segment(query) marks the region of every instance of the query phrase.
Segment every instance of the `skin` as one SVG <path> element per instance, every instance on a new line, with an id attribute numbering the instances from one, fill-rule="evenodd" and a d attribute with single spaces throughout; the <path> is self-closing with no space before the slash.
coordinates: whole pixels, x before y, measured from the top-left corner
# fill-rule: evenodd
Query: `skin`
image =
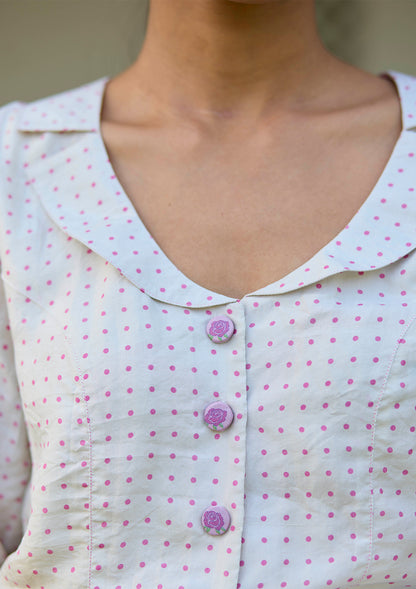
<path id="1" fill-rule="evenodd" d="M 309 109 L 326 94 L 329 87 L 329 74 L 338 78 L 331 83 L 335 88 L 345 75 L 351 75 L 353 69 L 334 58 L 323 46 L 318 36 L 315 24 L 313 0 L 169 0 L 151 0 L 146 38 L 140 53 L 133 65 L 115 79 L 114 83 L 127 92 L 122 108 L 131 107 L 130 119 L 134 122 L 134 110 L 138 101 L 146 98 L 173 116 L 186 120 L 192 117 L 207 125 L 222 127 L 226 118 L 235 127 L 250 120 L 256 124 L 273 112 L 300 107 L 306 102 Z"/>
<path id="2" fill-rule="evenodd" d="M 151 0 L 146 38 L 135 63 L 107 83 L 101 116 L 101 131 L 113 168 L 146 227 L 167 256 L 187 277 L 212 290 L 237 298 L 279 279 L 309 259 L 344 227 L 368 196 L 388 160 L 401 129 L 398 95 L 391 82 L 348 65 L 327 52 L 316 31 L 314 0 Z"/>

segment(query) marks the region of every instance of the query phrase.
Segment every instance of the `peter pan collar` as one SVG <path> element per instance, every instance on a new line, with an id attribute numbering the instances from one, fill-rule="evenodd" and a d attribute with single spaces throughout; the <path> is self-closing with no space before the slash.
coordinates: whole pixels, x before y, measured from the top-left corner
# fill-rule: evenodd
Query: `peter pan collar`
<path id="1" fill-rule="evenodd" d="M 30 185 L 37 194 L 47 212 L 61 229 L 93 250 L 113 265 L 128 279 L 150 297 L 175 305 L 200 308 L 230 303 L 238 300 L 207 289 L 189 279 L 173 264 L 150 235 L 116 177 L 100 134 L 100 118 L 103 93 L 109 77 L 105 76 L 82 86 L 24 104 L 19 112 L 17 126 L 21 132 L 84 132 L 78 140 L 62 150 L 30 162 L 25 170 Z M 416 247 L 416 96 L 416 77 L 389 70 L 382 74 L 394 80 L 400 96 L 402 111 L 402 132 L 384 170 L 368 198 L 343 230 L 304 264 L 282 278 L 245 296 L 250 297 L 277 295 L 298 289 L 340 272 L 361 272 L 381 268 L 403 257 Z"/>

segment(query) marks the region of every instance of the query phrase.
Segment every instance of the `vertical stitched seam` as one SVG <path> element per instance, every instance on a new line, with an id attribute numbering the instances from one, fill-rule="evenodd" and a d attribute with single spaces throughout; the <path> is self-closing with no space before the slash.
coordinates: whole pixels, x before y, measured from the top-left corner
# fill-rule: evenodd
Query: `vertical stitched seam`
<path id="1" fill-rule="evenodd" d="M 371 558 L 373 550 L 373 539 L 374 517 L 374 488 L 373 467 L 374 461 L 375 439 L 376 422 L 378 413 L 384 394 L 390 374 L 392 366 L 401 342 L 406 333 L 410 328 L 416 317 L 416 312 L 404 327 L 398 338 L 390 359 L 381 389 L 374 411 L 372 426 L 373 430 L 371 440 L 371 446 L 372 448 L 370 457 L 369 472 L 370 502 L 370 523 L 369 536 L 370 544 L 366 569 L 358 582 L 354 587 L 360 586 L 369 572 L 371 564 Z"/>
<path id="2" fill-rule="evenodd" d="M 242 448 L 241 452 L 243 455 L 241 460 L 242 464 L 238 470 L 242 470 L 242 491 L 240 490 L 242 511 L 240 531 L 236 525 L 235 531 L 239 536 L 239 555 L 238 564 L 234 567 L 236 568 L 235 577 L 236 586 L 239 587 L 239 582 L 241 571 L 240 563 L 242 559 L 243 544 L 241 540 L 242 538 L 246 512 L 246 502 L 245 498 L 246 494 L 247 450 L 247 425 L 248 403 L 247 378 L 247 349 L 246 345 L 247 339 L 247 315 L 244 303 L 241 300 L 226 306 L 226 308 L 237 309 L 241 315 L 238 319 L 240 326 L 236 330 L 240 329 L 243 349 L 243 357 L 240 362 L 244 368 L 241 371 L 243 375 L 244 383 L 244 390 L 241 391 L 242 400 L 240 404 L 245 406 L 241 408 L 243 415 L 240 421 L 241 435 L 240 443 Z"/>
<path id="3" fill-rule="evenodd" d="M 84 405 L 88 431 L 89 449 L 88 454 L 89 468 L 89 491 L 88 495 L 89 507 L 89 514 L 88 518 L 89 526 L 89 545 L 87 548 L 89 553 L 88 562 L 88 589 L 91 589 L 92 575 L 92 546 L 93 542 L 92 517 L 92 485 L 93 481 L 92 464 L 92 434 L 91 423 L 89 415 L 88 402 L 86 398 L 85 382 L 81 375 L 79 360 L 76 350 L 72 344 L 72 339 L 70 335 L 64 334 L 64 336 L 68 344 L 68 348 L 73 357 L 82 391 L 82 400 Z"/>
<path id="4" fill-rule="evenodd" d="M 91 424 L 89 415 L 88 402 L 85 396 L 85 390 L 83 390 L 84 394 L 83 399 L 85 403 L 85 407 L 87 419 L 88 428 L 89 444 L 89 535 L 90 539 L 89 546 L 89 563 L 88 584 L 88 588 L 91 589 L 92 573 L 92 551 L 93 547 L 92 526 L 92 487 L 93 483 L 92 464 L 92 437 Z"/>

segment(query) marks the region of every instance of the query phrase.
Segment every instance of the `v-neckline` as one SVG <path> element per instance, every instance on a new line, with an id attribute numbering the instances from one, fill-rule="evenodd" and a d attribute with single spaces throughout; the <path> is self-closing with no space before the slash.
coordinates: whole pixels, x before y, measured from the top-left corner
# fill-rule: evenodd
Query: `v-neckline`
<path id="1" fill-rule="evenodd" d="M 101 114 L 106 85 L 110 80 L 109 76 L 104 78 L 99 102 L 99 124 L 96 135 L 96 140 L 98 155 L 105 159 L 108 170 L 112 178 L 117 182 L 118 188 L 117 192 L 121 200 L 125 201 L 126 205 L 134 210 L 130 214 L 135 215 L 137 223 L 140 227 L 141 233 L 146 239 L 150 239 L 159 252 L 159 260 L 163 259 L 164 264 L 174 268 L 179 280 L 183 283 L 191 283 L 207 293 L 213 293 L 232 301 L 244 300 L 248 297 L 266 294 L 273 291 L 281 291 L 288 282 L 292 284 L 295 277 L 300 277 L 303 272 L 309 272 L 316 262 L 321 259 L 323 254 L 333 248 L 333 246 L 343 242 L 345 233 L 351 234 L 350 229 L 354 226 L 362 215 L 375 204 L 380 185 L 401 149 L 405 132 L 404 113 L 402 102 L 403 98 L 400 87 L 390 72 L 384 72 L 379 75 L 386 77 L 392 81 L 396 89 L 400 105 L 402 126 L 400 134 L 381 173 L 369 194 L 347 224 L 333 238 L 302 264 L 283 276 L 258 289 L 247 293 L 241 299 L 211 290 L 195 282 L 182 272 L 157 243 L 145 225 L 118 177 L 111 162 L 101 131 Z M 303 286 L 304 282 L 300 280 L 297 285 L 299 287 Z M 320 269 L 324 271 L 330 269 L 325 265 Z"/>

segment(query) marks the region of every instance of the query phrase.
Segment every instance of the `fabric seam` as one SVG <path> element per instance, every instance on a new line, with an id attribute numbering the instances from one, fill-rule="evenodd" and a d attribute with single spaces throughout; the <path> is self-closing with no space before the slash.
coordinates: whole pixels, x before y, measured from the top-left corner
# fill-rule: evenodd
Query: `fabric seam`
<path id="1" fill-rule="evenodd" d="M 352 586 L 356 587 L 360 586 L 369 573 L 371 565 L 371 559 L 373 551 L 374 508 L 374 483 L 373 470 L 374 458 L 376 425 L 378 413 L 389 379 L 392 367 L 400 345 L 401 341 L 416 319 L 416 312 L 409 320 L 400 333 L 393 351 L 387 368 L 382 386 L 376 404 L 372 424 L 371 451 L 369 467 L 370 509 L 369 536 L 370 543 L 366 568 L 358 583 Z"/>

